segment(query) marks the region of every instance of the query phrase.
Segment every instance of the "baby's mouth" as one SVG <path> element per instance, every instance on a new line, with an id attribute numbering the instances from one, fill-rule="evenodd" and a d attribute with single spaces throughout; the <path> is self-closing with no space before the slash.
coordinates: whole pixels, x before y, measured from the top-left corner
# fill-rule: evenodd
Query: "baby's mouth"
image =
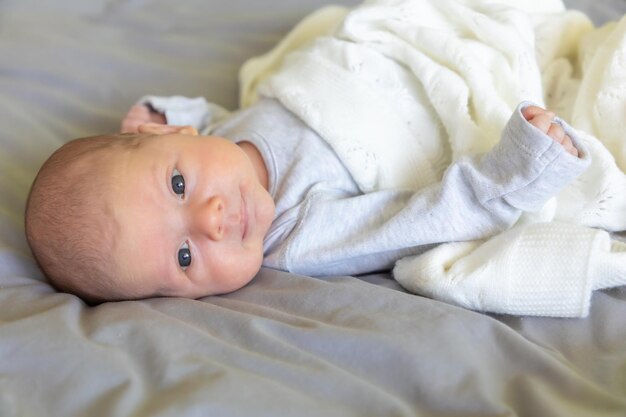
<path id="1" fill-rule="evenodd" d="M 246 238 L 248 230 L 248 212 L 245 197 L 244 199 L 243 194 L 242 192 L 241 199 L 240 214 L 241 236 L 242 241 Z"/>

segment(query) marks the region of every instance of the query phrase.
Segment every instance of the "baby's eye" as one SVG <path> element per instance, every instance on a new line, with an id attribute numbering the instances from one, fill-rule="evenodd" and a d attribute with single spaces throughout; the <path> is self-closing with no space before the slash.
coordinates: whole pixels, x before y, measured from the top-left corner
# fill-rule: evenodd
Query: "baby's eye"
<path id="1" fill-rule="evenodd" d="M 179 248 L 177 256 L 179 265 L 184 271 L 191 263 L 192 259 L 190 250 L 187 242 L 186 242 Z"/>
<path id="2" fill-rule="evenodd" d="M 174 193 L 180 196 L 184 196 L 185 192 L 185 182 L 184 178 L 177 169 L 174 169 L 172 173 L 171 180 L 171 186 Z"/>

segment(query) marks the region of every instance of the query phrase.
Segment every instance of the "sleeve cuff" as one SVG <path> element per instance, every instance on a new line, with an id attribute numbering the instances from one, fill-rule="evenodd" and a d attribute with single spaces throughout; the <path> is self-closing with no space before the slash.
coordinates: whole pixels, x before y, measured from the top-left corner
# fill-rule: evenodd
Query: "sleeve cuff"
<path id="1" fill-rule="evenodd" d="M 497 171 L 497 177 L 506 179 L 507 184 L 503 189 L 505 194 L 491 197 L 502 197 L 511 205 L 521 210 L 534 212 L 540 210 L 550 198 L 556 195 L 559 191 L 585 171 L 591 162 L 590 155 L 587 148 L 576 131 L 561 119 L 555 119 L 563 128 L 579 151 L 580 158 L 569 154 L 561 145 L 532 125 L 522 116 L 522 109 L 534 103 L 522 102 L 516 109 L 503 132 L 501 140 L 486 156 L 484 162 L 489 169 Z"/>

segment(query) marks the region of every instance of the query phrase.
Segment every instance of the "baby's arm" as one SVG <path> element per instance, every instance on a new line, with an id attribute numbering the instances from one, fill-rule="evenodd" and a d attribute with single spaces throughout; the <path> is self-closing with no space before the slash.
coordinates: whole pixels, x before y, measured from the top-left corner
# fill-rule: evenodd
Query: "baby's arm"
<path id="1" fill-rule="evenodd" d="M 578 133 L 567 124 L 552 113 L 526 102 L 521 104 L 514 112 L 503 132 L 501 140 L 491 151 L 483 155 L 480 160 L 480 169 L 484 172 L 486 181 L 476 188 L 476 193 L 486 201 L 503 202 L 524 211 L 538 211 L 552 197 L 583 172 L 590 164 L 590 157 Z"/>
<path id="2" fill-rule="evenodd" d="M 584 145 L 579 141 L 575 131 L 557 118 L 564 135 L 544 123 L 544 117 L 533 117 L 548 114 L 534 109 L 528 110 L 529 104 L 517 108 L 505 129 L 500 142 L 490 151 L 485 154 L 460 159 L 449 167 L 441 182 L 416 192 L 411 190 L 388 190 L 356 196 L 345 195 L 336 190 L 319 190 L 312 196 L 298 221 L 297 232 L 288 239 L 288 248 L 280 250 L 266 260 L 266 265 L 305 274 L 339 275 L 364 273 L 390 268 L 397 259 L 409 255 L 419 254 L 439 243 L 486 238 L 515 224 L 522 212 L 540 210 L 547 201 L 586 169 L 590 161 Z M 566 132 L 574 148 L 580 152 L 580 157 L 574 156 L 563 143 Z"/>
<path id="3" fill-rule="evenodd" d="M 147 123 L 166 124 L 174 126 L 191 126 L 203 134 L 213 125 L 229 115 L 227 110 L 216 104 L 207 102 L 204 98 L 200 97 L 190 98 L 182 96 L 171 96 L 167 97 L 155 96 L 145 96 L 139 100 L 138 104 L 131 108 L 122 123 L 121 130 L 122 133 L 135 133 L 139 131 L 139 126 Z"/>

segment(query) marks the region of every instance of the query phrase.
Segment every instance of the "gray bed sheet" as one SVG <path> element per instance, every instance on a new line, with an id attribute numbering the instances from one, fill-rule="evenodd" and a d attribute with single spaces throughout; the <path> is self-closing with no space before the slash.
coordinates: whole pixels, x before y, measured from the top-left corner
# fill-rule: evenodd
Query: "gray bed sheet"
<path id="1" fill-rule="evenodd" d="M 55 292 L 36 268 L 23 237 L 22 212 L 29 185 L 39 165 L 57 147 L 70 138 L 115 131 L 129 106 L 145 93 L 200 95 L 234 110 L 237 102 L 237 69 L 245 59 L 270 48 L 295 22 L 326 2 L 319 0 L 231 0 L 227 2 L 212 0 L 96 0 L 86 1 L 2 0 L 0 10 L 0 416 L 356 416 L 560 416 L 575 417 L 626 416 L 626 287 L 595 293 L 588 319 L 526 318 L 480 314 L 403 292 L 388 274 L 320 279 L 263 269 L 251 284 L 234 294 L 197 300 L 165 299 L 112 303 L 89 307 L 75 297 Z M 598 23 L 626 13 L 626 0 L 568 1 L 572 6 L 590 10 Z M 335 2 L 352 6 L 355 1 Z"/>

